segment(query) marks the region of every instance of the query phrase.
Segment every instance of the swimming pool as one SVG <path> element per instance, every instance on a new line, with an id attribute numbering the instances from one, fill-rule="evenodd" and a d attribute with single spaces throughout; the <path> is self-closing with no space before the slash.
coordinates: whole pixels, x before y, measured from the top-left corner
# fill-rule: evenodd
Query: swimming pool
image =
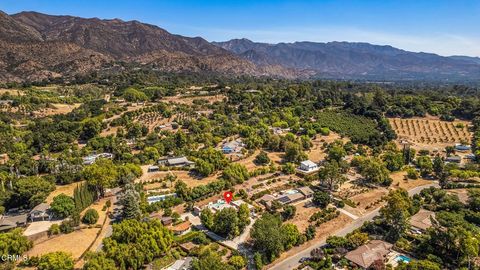
<path id="1" fill-rule="evenodd" d="M 411 260 L 412 259 L 404 255 L 398 255 L 395 259 L 395 261 L 399 262 L 401 261 L 405 263 L 409 263 Z"/>

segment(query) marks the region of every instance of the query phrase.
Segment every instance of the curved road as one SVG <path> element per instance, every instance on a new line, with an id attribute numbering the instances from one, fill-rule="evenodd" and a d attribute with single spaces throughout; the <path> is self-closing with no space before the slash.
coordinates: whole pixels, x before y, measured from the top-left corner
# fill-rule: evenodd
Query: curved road
<path id="1" fill-rule="evenodd" d="M 313 249 L 318 248 L 326 244 L 325 241 L 322 241 L 317 244 L 313 246 L 307 248 L 298 253 L 283 260 L 277 263 L 269 269 L 274 270 L 290 270 L 295 268 L 300 265 L 300 260 L 304 257 L 309 257 L 310 253 Z M 373 220 L 373 218 L 379 214 L 380 207 L 375 210 L 357 219 L 346 227 L 336 232 L 334 235 L 340 236 L 344 236 L 349 233 L 362 226 L 364 222 Z M 439 187 L 438 183 L 433 183 L 414 188 L 408 191 L 410 196 L 420 193 L 420 191 L 426 188 L 432 187 Z"/>

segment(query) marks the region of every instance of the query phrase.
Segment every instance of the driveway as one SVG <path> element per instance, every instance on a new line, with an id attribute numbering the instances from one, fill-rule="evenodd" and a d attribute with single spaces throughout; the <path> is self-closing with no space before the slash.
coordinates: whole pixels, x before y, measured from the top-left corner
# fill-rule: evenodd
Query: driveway
<path id="1" fill-rule="evenodd" d="M 268 269 L 279 270 L 290 270 L 295 268 L 300 265 L 300 260 L 304 257 L 310 257 L 310 252 L 315 249 L 323 246 L 326 244 L 325 239 L 317 244 L 306 249 L 277 263 Z M 346 227 L 336 232 L 334 235 L 339 236 L 344 236 L 353 231 L 361 227 L 364 222 L 373 220 L 374 217 L 378 215 L 381 207 L 379 207 L 373 211 L 357 219 Z M 438 183 L 430 184 L 414 188 L 408 191 L 410 196 L 420 193 L 420 191 L 426 188 L 432 187 L 439 187 Z"/>

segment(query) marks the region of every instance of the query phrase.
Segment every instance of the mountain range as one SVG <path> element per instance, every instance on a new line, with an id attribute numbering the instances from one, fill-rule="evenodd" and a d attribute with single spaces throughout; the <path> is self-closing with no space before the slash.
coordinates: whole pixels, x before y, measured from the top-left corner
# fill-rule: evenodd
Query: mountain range
<path id="1" fill-rule="evenodd" d="M 157 70 L 172 72 L 204 72 L 233 75 L 269 76 L 291 78 L 304 78 L 315 77 L 343 79 L 394 80 L 433 79 L 450 80 L 473 80 L 480 79 L 480 58 L 461 56 L 443 57 L 435 54 L 410 52 L 387 46 L 381 46 L 364 43 L 333 42 L 325 43 L 303 42 L 271 44 L 254 42 L 246 39 L 236 39 L 224 42 L 209 42 L 200 37 L 188 37 L 172 34 L 157 26 L 136 21 L 123 21 L 119 19 L 105 20 L 94 18 L 83 18 L 71 16 L 55 16 L 32 12 L 26 12 L 10 15 L 0 11 L 0 82 L 23 81 L 36 81 L 60 77 L 66 78 L 112 68 L 126 63 L 139 67 L 145 66 Z"/>

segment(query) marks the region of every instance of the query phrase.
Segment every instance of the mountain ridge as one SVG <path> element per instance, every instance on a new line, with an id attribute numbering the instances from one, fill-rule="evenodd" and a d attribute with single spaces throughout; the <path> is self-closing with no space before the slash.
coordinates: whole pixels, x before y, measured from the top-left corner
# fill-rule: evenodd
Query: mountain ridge
<path id="1" fill-rule="evenodd" d="M 314 78 L 384 80 L 480 80 L 480 58 L 461 56 L 444 57 L 435 54 L 410 52 L 387 45 L 374 45 L 363 42 L 340 42 L 336 41 L 324 43 L 305 41 L 272 44 L 256 42 L 244 38 L 221 42 L 210 42 L 201 37 L 189 37 L 173 34 L 155 25 L 143 23 L 135 20 L 84 18 L 66 15 L 49 15 L 36 12 L 22 12 L 10 15 L 0 11 L 0 82 L 15 82 L 48 80 L 59 78 L 70 78 L 108 69 L 113 66 L 121 65 L 151 68 L 167 72 L 206 72 L 233 76 L 238 75 L 263 76 L 291 78 Z"/>
<path id="2" fill-rule="evenodd" d="M 416 52 L 411 52 L 388 45 L 375 45 L 363 42 L 325 42 L 327 43 L 305 41 L 289 43 L 279 43 L 275 44 L 256 42 L 243 38 L 213 43 L 259 65 L 267 65 L 271 63 L 276 63 L 288 68 L 311 70 L 318 75 L 348 78 L 378 78 L 384 77 L 410 79 L 421 77 L 426 78 L 442 77 L 447 78 L 480 78 L 480 62 L 474 58 L 465 56 L 455 57 L 444 57 L 432 53 Z"/>

